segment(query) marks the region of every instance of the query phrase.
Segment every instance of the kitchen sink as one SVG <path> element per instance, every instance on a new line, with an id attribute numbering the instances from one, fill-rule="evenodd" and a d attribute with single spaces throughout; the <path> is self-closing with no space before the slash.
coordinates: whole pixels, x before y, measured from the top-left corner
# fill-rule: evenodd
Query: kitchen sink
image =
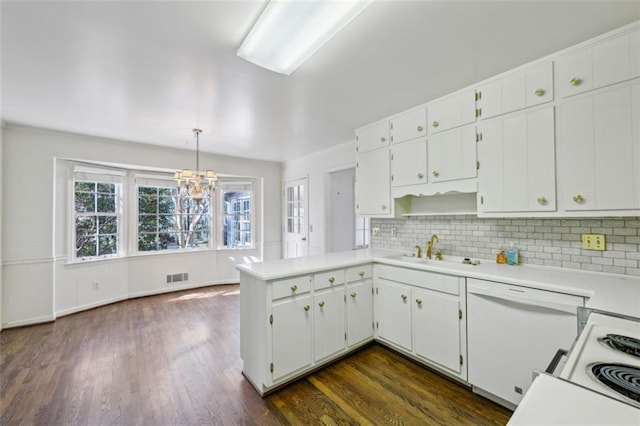
<path id="1" fill-rule="evenodd" d="M 468 258 L 457 257 L 453 256 L 444 258 L 440 260 L 434 258 L 430 259 L 422 257 L 421 258 L 417 257 L 415 253 L 410 254 L 399 254 L 386 257 L 389 259 L 396 260 L 409 263 L 424 264 L 437 264 L 445 262 L 448 263 L 452 263 L 474 265 L 479 265 L 481 261 L 477 260 L 472 260 Z"/>

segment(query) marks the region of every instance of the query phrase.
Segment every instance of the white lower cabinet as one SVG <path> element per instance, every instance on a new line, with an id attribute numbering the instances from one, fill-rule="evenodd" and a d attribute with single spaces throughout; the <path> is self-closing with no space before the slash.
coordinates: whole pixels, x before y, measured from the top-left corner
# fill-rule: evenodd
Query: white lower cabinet
<path id="1" fill-rule="evenodd" d="M 414 350 L 417 355 L 437 364 L 441 367 L 457 375 L 463 376 L 463 368 L 464 358 L 462 354 L 461 336 L 464 332 L 462 328 L 462 309 L 459 296 L 442 293 L 424 289 L 412 289 L 412 295 L 413 311 L 412 322 Z"/>
<path id="2" fill-rule="evenodd" d="M 377 320 L 377 332 L 378 338 L 385 340 L 407 350 L 411 351 L 411 313 L 410 294 L 411 288 L 406 285 L 380 278 L 377 282 L 377 297 L 378 301 Z"/>
<path id="3" fill-rule="evenodd" d="M 373 338 L 373 290 L 372 265 L 365 265 L 354 268 L 347 268 L 347 345 L 351 347 L 369 341 Z"/>
<path id="4" fill-rule="evenodd" d="M 303 296 L 295 296 L 274 303 L 272 307 L 272 361 L 271 365 L 273 381 L 276 381 L 293 373 L 311 365 L 312 361 L 312 338 L 313 312 L 311 308 L 312 299 L 310 294 Z"/>
<path id="5" fill-rule="evenodd" d="M 314 323 L 313 330 L 314 344 L 314 360 L 319 361 L 344 351 L 346 348 L 346 335 L 345 298 L 344 285 L 338 288 L 327 290 L 314 294 Z"/>
<path id="6" fill-rule="evenodd" d="M 464 314 L 466 302 L 465 278 L 423 271 L 383 265 L 376 265 L 377 310 L 376 315 L 378 340 L 390 343 L 394 347 L 419 360 L 453 376 L 466 380 L 467 375 L 466 360 L 466 318 Z"/>

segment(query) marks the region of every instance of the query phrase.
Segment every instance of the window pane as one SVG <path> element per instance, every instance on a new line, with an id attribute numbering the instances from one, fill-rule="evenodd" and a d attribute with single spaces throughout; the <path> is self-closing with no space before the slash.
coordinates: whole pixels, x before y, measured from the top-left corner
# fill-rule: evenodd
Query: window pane
<path id="1" fill-rule="evenodd" d="M 155 232 L 154 234 L 138 234 L 138 251 L 157 251 L 156 238 Z"/>
<path id="2" fill-rule="evenodd" d="M 165 232 L 170 231 L 175 231 L 176 229 L 176 220 L 175 216 L 171 215 L 162 215 L 158 216 L 158 229 Z"/>
<path id="3" fill-rule="evenodd" d="M 81 216 L 76 218 L 76 236 L 81 237 L 89 235 L 95 235 L 97 231 L 96 224 L 96 216 Z"/>
<path id="4" fill-rule="evenodd" d="M 158 242 L 159 246 L 158 249 L 163 250 L 174 250 L 180 248 L 178 241 L 177 235 L 174 233 L 158 233 Z"/>
<path id="5" fill-rule="evenodd" d="M 176 209 L 175 200 L 174 198 L 168 197 L 160 197 L 158 201 L 158 213 L 165 214 L 169 214 L 174 213 Z"/>
<path id="6" fill-rule="evenodd" d="M 115 184 L 111 183 L 97 183 L 97 192 L 115 194 Z"/>
<path id="7" fill-rule="evenodd" d="M 87 192 L 95 192 L 95 182 L 77 181 L 76 180 L 74 187 L 75 192 L 80 192 L 78 191 Z"/>
<path id="8" fill-rule="evenodd" d="M 153 187 L 149 187 L 139 186 L 138 188 L 138 192 L 139 196 L 142 195 L 156 195 L 158 191 L 157 188 Z"/>
<path id="9" fill-rule="evenodd" d="M 95 212 L 95 194 L 91 192 L 75 192 L 75 211 L 81 213 L 90 213 Z"/>
<path id="10" fill-rule="evenodd" d="M 117 253 L 117 237 L 114 235 L 108 235 L 106 236 L 99 236 L 99 255 L 103 256 L 104 255 L 108 255 Z"/>
<path id="11" fill-rule="evenodd" d="M 109 194 L 98 194 L 97 201 L 97 211 L 103 213 L 111 213 L 115 212 L 115 195 Z"/>
<path id="12" fill-rule="evenodd" d="M 138 221 L 138 232 L 157 232 L 157 220 L 155 215 L 140 215 Z"/>
<path id="13" fill-rule="evenodd" d="M 175 188 L 158 188 L 158 195 L 162 197 L 173 197 L 177 195 L 177 189 Z"/>
<path id="14" fill-rule="evenodd" d="M 97 238 L 94 236 L 76 239 L 76 257 L 85 257 L 96 256 L 97 252 L 96 245 L 96 239 Z"/>
<path id="15" fill-rule="evenodd" d="M 147 196 L 143 195 L 138 197 L 138 205 L 139 213 L 157 213 L 157 204 L 155 196 Z"/>
<path id="16" fill-rule="evenodd" d="M 100 234 L 117 234 L 117 217 L 113 216 L 102 216 L 98 217 L 98 221 L 99 225 L 98 232 Z"/>

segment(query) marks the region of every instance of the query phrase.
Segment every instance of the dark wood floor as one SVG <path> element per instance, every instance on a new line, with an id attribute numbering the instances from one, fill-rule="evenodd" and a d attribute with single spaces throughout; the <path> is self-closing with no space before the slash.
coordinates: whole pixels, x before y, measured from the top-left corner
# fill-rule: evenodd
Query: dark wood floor
<path id="1" fill-rule="evenodd" d="M 239 285 L 225 285 L 131 300 L 64 317 L 53 323 L 3 331 L 0 335 L 0 425 L 57 425 L 68 424 L 91 425 L 113 424 L 132 425 L 214 424 L 219 425 L 379 424 L 406 425 L 429 424 L 457 425 L 506 424 L 511 412 L 378 345 L 373 345 L 262 399 L 242 375 L 239 354 Z"/>

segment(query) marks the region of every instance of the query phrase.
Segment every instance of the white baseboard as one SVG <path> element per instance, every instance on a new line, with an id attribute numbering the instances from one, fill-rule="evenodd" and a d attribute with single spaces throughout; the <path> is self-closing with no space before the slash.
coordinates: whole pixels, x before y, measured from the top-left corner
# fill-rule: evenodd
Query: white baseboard
<path id="1" fill-rule="evenodd" d="M 34 325 L 49 322 L 55 321 L 56 317 L 53 315 L 48 315 L 44 316 L 37 317 L 16 321 L 2 323 L 2 330 L 19 327 Z"/>

